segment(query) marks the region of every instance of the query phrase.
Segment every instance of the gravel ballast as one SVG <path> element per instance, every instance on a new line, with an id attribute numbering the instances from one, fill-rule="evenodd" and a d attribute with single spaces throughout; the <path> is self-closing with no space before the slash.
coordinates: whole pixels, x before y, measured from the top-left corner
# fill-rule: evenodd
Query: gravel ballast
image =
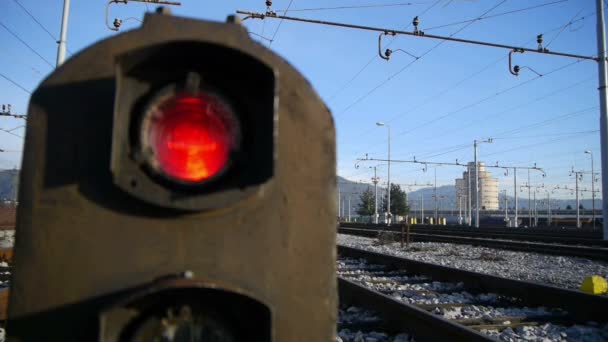
<path id="1" fill-rule="evenodd" d="M 367 238 L 343 234 L 338 234 L 337 243 L 341 245 L 367 250 L 460 269 L 489 274 L 512 279 L 542 283 L 569 289 L 578 289 L 584 278 L 593 275 L 598 275 L 608 279 L 608 263 L 604 262 L 575 257 L 556 256 L 525 252 L 521 252 L 466 245 L 429 242 L 418 242 L 410 243 L 408 247 L 401 248 L 399 243 L 390 243 L 378 246 L 378 239 Z"/>

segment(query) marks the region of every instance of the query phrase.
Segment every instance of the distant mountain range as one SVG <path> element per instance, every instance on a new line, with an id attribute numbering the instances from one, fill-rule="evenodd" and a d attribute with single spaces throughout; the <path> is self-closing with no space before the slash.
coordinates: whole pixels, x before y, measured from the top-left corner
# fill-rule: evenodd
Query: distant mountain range
<path id="1" fill-rule="evenodd" d="M 358 207 L 360 194 L 368 189 L 374 190 L 373 184 L 367 184 L 350 181 L 342 177 L 338 176 L 338 187 L 342 204 L 345 208 L 345 215 L 347 215 L 348 201 L 349 195 L 351 203 L 351 215 L 355 215 L 356 208 Z M 429 210 L 433 209 L 435 205 L 433 196 L 435 191 L 433 187 L 424 187 L 407 193 L 409 207 L 419 211 L 421 201 L 423 198 L 424 209 Z M 456 194 L 456 190 L 454 185 L 444 185 L 437 187 L 437 197 L 440 199 L 437 205 L 439 209 L 450 210 L 458 210 L 458 204 Z M 569 204 L 574 210 L 577 202 L 573 199 L 551 199 L 552 208 L 556 208 L 565 209 Z M 528 209 L 528 196 L 524 197 L 518 197 L 518 205 L 520 209 Z M 586 209 L 592 209 L 592 199 L 581 199 L 580 204 Z M 544 193 L 542 197 L 537 197 L 537 208 L 542 210 L 546 207 L 540 202 L 546 199 Z M 386 192 L 386 188 L 378 186 L 379 206 L 380 200 Z M 508 205 L 510 209 L 514 206 L 514 197 L 507 195 Z M 596 198 L 595 205 L 596 210 L 601 210 L 602 200 Z M 504 210 L 504 199 L 502 196 L 500 205 Z M 530 206 L 534 206 L 533 199 Z M 463 209 L 466 203 L 462 203 Z"/>

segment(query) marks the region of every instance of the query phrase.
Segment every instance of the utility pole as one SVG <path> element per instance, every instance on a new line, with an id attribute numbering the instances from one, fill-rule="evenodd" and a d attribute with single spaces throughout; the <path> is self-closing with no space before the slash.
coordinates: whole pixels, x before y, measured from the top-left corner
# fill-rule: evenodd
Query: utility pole
<path id="1" fill-rule="evenodd" d="M 341 190 L 339 184 L 338 186 L 338 222 L 342 221 L 341 220 Z"/>
<path id="2" fill-rule="evenodd" d="M 377 176 L 377 168 L 378 167 L 374 166 L 374 176 L 372 179 L 373 185 L 374 183 L 375 193 L 375 198 L 374 217 L 374 223 L 377 224 L 378 224 L 378 190 L 377 185 L 379 181 L 379 179 Z"/>
<path id="3" fill-rule="evenodd" d="M 506 221 L 508 226 L 508 205 L 507 190 L 504 190 L 504 196 L 505 214 L 505 223 Z"/>
<path id="4" fill-rule="evenodd" d="M 421 224 L 424 224 L 424 194 L 421 194 Z"/>
<path id="5" fill-rule="evenodd" d="M 517 181 L 517 168 L 513 168 L 514 176 L 514 198 L 515 196 L 514 203 L 515 208 L 514 211 L 514 218 L 513 227 L 518 227 L 518 200 Z"/>
<path id="6" fill-rule="evenodd" d="M 437 224 L 438 215 L 437 208 L 437 183 L 436 170 L 436 166 L 434 169 L 434 220 L 435 222 L 433 223 Z"/>
<path id="7" fill-rule="evenodd" d="M 528 227 L 532 227 L 532 201 L 530 195 L 530 187 L 532 186 L 530 183 L 530 170 L 528 170 Z"/>
<path id="8" fill-rule="evenodd" d="M 390 133 L 390 126 L 386 124 L 383 122 L 377 122 L 376 125 L 379 126 L 383 126 L 387 127 L 388 131 L 388 169 L 387 182 L 388 186 L 387 203 L 387 224 L 390 225 L 391 223 L 391 196 L 390 191 L 391 193 L 390 171 L 390 165 L 391 161 L 390 152 L 390 144 L 391 140 Z"/>
<path id="9" fill-rule="evenodd" d="M 576 171 L 572 170 L 570 174 L 575 176 L 575 186 L 576 206 L 576 224 L 577 228 L 581 228 L 580 219 L 580 209 L 579 188 L 579 179 L 582 180 L 583 171 Z"/>
<path id="10" fill-rule="evenodd" d="M 351 222 L 351 199 L 352 193 L 349 193 L 348 198 L 348 218 L 347 222 Z"/>
<path id="11" fill-rule="evenodd" d="M 468 188 L 468 197 L 467 195 L 468 203 L 468 224 L 470 228 L 472 225 L 472 208 L 471 189 L 471 172 L 470 167 L 467 167 L 468 185 L 467 190 Z"/>
<path id="12" fill-rule="evenodd" d="M 462 223 L 462 195 L 458 195 L 458 211 L 459 209 L 458 224 L 461 225 Z"/>
<path id="13" fill-rule="evenodd" d="M 585 154 L 589 154 L 591 158 L 591 177 L 592 197 L 592 221 L 594 231 L 596 229 L 595 216 L 595 189 L 594 185 L 595 183 L 594 162 L 593 152 L 591 150 L 587 150 L 586 149 Z"/>
<path id="14" fill-rule="evenodd" d="M 605 29 L 604 0 L 597 0 L 596 4 L 597 16 L 597 34 L 598 40 L 597 44 L 598 50 L 599 97 L 600 101 L 600 136 L 601 154 L 602 176 L 602 185 L 608 184 L 608 111 L 607 82 L 607 64 L 606 60 L 607 54 L 606 50 Z M 603 239 L 608 241 L 608 186 L 602 186 L 602 202 L 603 228 Z"/>
<path id="15" fill-rule="evenodd" d="M 66 53 L 66 46 L 67 32 L 68 20 L 69 14 L 70 0 L 64 0 L 63 9 L 60 37 L 58 43 L 58 50 L 57 54 L 56 67 L 59 67 L 64 62 Z"/>
<path id="16" fill-rule="evenodd" d="M 536 189 L 534 189 L 534 227 L 537 227 L 538 225 L 538 217 L 537 208 L 536 193 Z"/>
<path id="17" fill-rule="evenodd" d="M 547 191 L 547 226 L 551 226 L 551 211 L 550 196 L 550 192 L 548 188 Z"/>

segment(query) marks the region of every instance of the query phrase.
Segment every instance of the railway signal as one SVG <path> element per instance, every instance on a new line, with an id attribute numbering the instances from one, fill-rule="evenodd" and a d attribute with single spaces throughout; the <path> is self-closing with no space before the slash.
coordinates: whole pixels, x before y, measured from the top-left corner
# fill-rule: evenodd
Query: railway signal
<path id="1" fill-rule="evenodd" d="M 335 271 L 335 132 L 331 115 L 309 83 L 283 59 L 252 40 L 233 16 L 228 23 L 214 23 L 175 17 L 162 13 L 147 14 L 142 27 L 94 44 L 72 58 L 50 75 L 32 95 L 29 107 L 21 178 L 13 274 L 8 323 L 8 337 L 24 341 L 61 340 L 68 341 L 168 340 L 275 341 L 331 341 L 335 336 L 337 298 Z"/>

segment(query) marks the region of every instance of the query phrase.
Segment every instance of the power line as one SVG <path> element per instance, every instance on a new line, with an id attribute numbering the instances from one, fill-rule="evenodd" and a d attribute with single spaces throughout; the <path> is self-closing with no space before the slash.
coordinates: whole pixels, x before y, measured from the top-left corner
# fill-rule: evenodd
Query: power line
<path id="1" fill-rule="evenodd" d="M 49 66 L 54 67 L 51 63 L 33 48 L 17 35 L 1 22 L 0 21 L 0 26 L 4 27 L 3 28 L 17 39 L 29 49 L 44 61 L 49 65 Z"/>
<path id="2" fill-rule="evenodd" d="M 351 78 L 340 88 L 332 95 L 330 97 L 328 100 L 329 101 L 333 100 L 336 96 L 348 87 L 373 61 L 377 59 L 376 54 L 374 54 L 366 64 Z M 428 7 L 417 15 L 421 16 L 425 14 L 438 4 L 442 0 L 436 0 L 432 5 Z M 387 48 L 396 39 L 396 35 L 387 45 Z M 408 29 L 411 24 L 410 22 L 404 29 Z"/>
<path id="3" fill-rule="evenodd" d="M 284 20 L 282 19 L 281 19 L 269 43 L 269 47 L 271 46 Z M 294 0 L 290 0 L 286 10 L 285 10 L 283 15 L 286 15 Z"/>
<path id="4" fill-rule="evenodd" d="M 571 25 L 574 19 L 579 16 L 583 9 L 581 9 L 576 15 L 572 17 L 568 23 L 564 25 L 563 26 L 557 34 L 547 43 L 545 47 L 547 47 L 556 40 L 559 36 L 567 27 Z"/>
<path id="5" fill-rule="evenodd" d="M 441 96 L 452 90 L 457 88 L 461 84 L 486 70 L 492 66 L 497 64 L 501 61 L 505 60 L 508 56 L 504 56 L 485 66 L 478 71 L 466 77 L 452 86 L 440 92 L 429 97 L 423 102 L 408 110 L 387 120 L 389 122 L 391 122 L 423 106 L 423 105 L 432 101 L 436 101 L 438 96 Z M 567 27 L 574 23 L 588 18 L 588 17 L 597 13 L 597 11 L 589 13 L 582 17 L 573 21 L 573 20 L 565 24 L 553 29 L 551 29 L 543 33 L 545 35 L 561 29 L 563 27 Z M 446 133 L 452 132 L 478 123 L 479 121 L 466 126 L 447 131 Z M 372 128 L 357 136 L 362 136 L 372 132 Z M 516 106 L 508 110 L 499 113 L 499 115 L 519 107 Z M 532 103 L 543 98 L 541 97 L 528 103 Z M 533 39 L 521 45 L 527 45 Z M 572 86 L 577 86 L 580 82 Z M 548 94 L 546 97 L 554 94 Z M 569 87 L 561 90 L 568 89 Z"/>
<path id="6" fill-rule="evenodd" d="M 31 94 L 31 91 L 28 90 L 24 87 L 19 84 L 8 77 L 1 73 L 0 72 L 0 77 L 2 77 L 11 83 L 19 88 L 25 92 L 29 94 Z"/>
<path id="7" fill-rule="evenodd" d="M 13 0 L 23 11 L 27 13 L 30 18 L 37 23 L 39 27 L 43 29 L 54 41 L 57 41 L 58 40 L 43 24 L 34 17 L 32 13 L 27 10 L 18 0 Z"/>
<path id="8" fill-rule="evenodd" d="M 515 10 L 508 11 L 492 15 L 484 16 L 472 19 L 465 20 L 451 23 L 440 25 L 428 28 L 425 28 L 425 31 L 429 31 L 434 30 L 441 28 L 453 26 L 461 24 L 493 18 L 515 13 L 526 11 L 538 8 L 556 4 L 569 1 L 570 0 L 560 0 L 551 2 L 537 5 L 523 8 Z"/>
<path id="9" fill-rule="evenodd" d="M 330 7 L 308 8 L 304 8 L 292 9 L 289 11 L 294 12 L 317 11 L 334 10 L 357 9 L 373 8 L 396 7 L 408 6 L 419 5 L 427 4 L 429 2 L 419 2 L 415 3 L 411 2 L 403 3 L 379 4 L 372 4 L 352 6 L 342 6 Z M 285 10 L 277 10 L 279 13 Z M 566 1 L 568 0 L 561 0 Z"/>
<path id="10" fill-rule="evenodd" d="M 426 51 L 418 58 L 415 59 L 399 70 L 395 73 L 392 74 L 386 79 L 375 87 L 373 88 L 364 95 L 356 100 L 348 106 L 342 111 L 342 114 L 350 109 L 381 87 L 387 83 L 392 79 L 407 69 L 412 65 L 424 57 L 443 44 L 448 40 L 453 39 L 453 36 L 465 29 L 474 23 L 474 21 L 468 23 L 459 29 L 454 32 L 448 37 L 443 37 L 447 39 L 442 40 Z M 506 2 L 507 0 L 502 1 L 483 13 L 480 17 L 485 15 L 498 7 Z M 417 34 L 411 33 L 412 35 L 417 36 Z M 425 37 L 422 34 L 421 37 Z M 410 32 L 407 33 L 410 34 Z"/>

